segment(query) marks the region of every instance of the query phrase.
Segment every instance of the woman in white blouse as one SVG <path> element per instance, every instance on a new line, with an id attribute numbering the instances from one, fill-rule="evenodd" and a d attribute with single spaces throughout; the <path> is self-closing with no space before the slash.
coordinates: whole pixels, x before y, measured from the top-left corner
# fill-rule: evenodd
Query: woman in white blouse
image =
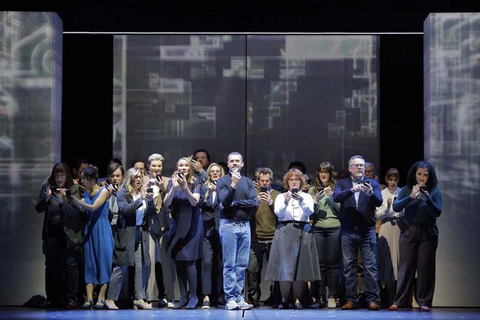
<path id="1" fill-rule="evenodd" d="M 308 222 L 310 216 L 313 212 L 314 204 L 312 197 L 307 193 L 301 191 L 305 181 L 302 179 L 303 175 L 298 169 L 292 169 L 288 171 L 283 180 L 284 186 L 288 191 L 277 196 L 274 206 L 274 211 L 278 218 L 279 222 L 273 241 L 266 274 L 266 280 L 275 281 L 279 281 L 282 297 L 282 302 L 279 308 L 284 309 L 288 308 L 290 292 L 293 286 L 293 293 L 295 309 L 302 309 L 300 298 L 306 281 L 311 281 L 320 280 L 319 261 L 314 237 L 311 231 L 311 227 Z"/>
<path id="2" fill-rule="evenodd" d="M 387 187 L 382 192 L 383 204 L 376 209 L 376 217 L 381 221 L 381 225 L 377 243 L 377 258 L 379 281 L 384 282 L 386 289 L 386 295 L 382 300 L 382 305 L 386 306 L 390 306 L 393 302 L 396 290 L 396 284 L 399 262 L 399 241 L 401 232 L 398 223 L 400 218 L 403 217 L 403 209 L 400 213 L 393 210 L 393 203 L 400 191 L 398 184 L 400 177 L 398 170 L 394 168 L 391 168 L 386 171 L 385 180 Z"/>

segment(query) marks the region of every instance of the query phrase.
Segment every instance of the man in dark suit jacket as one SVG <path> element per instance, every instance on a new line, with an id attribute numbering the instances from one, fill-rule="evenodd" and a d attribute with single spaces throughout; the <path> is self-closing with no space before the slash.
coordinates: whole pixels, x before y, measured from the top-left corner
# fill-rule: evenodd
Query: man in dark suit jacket
<path id="1" fill-rule="evenodd" d="M 351 177 L 339 180 L 336 184 L 333 196 L 334 201 L 341 203 L 340 217 L 341 225 L 341 240 L 345 281 L 346 299 L 347 301 L 342 309 L 347 310 L 355 308 L 358 301 L 357 288 L 357 255 L 359 248 L 361 253 L 364 264 L 365 292 L 369 310 L 380 310 L 375 301 L 378 297 L 379 288 L 377 282 L 378 276 L 376 259 L 375 208 L 383 203 L 380 186 L 378 182 L 372 179 L 365 177 L 365 161 L 363 157 L 356 155 L 350 158 L 348 170 L 349 170 Z"/>

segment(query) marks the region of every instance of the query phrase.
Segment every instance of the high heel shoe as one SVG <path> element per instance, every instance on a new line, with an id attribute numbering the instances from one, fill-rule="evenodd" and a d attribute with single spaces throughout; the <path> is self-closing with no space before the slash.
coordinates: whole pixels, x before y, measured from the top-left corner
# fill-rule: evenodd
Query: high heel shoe
<path id="1" fill-rule="evenodd" d="M 91 310 L 93 305 L 93 301 L 90 299 L 89 299 L 82 305 L 82 309 L 87 310 Z"/>
<path id="2" fill-rule="evenodd" d="M 153 310 L 153 306 L 152 308 L 151 304 L 147 303 L 142 299 L 137 299 L 139 300 L 134 300 L 133 305 L 134 303 L 134 309 L 136 310 L 140 309 L 147 310 Z"/>
<path id="3" fill-rule="evenodd" d="M 105 306 L 105 300 L 103 300 L 99 299 L 96 304 L 93 305 L 93 309 L 98 310 L 103 310 Z"/>
<path id="4" fill-rule="evenodd" d="M 110 300 L 106 300 L 104 304 L 105 305 L 105 309 L 108 310 L 119 310 L 119 309 L 114 302 Z"/>
<path id="5" fill-rule="evenodd" d="M 186 309 L 196 309 L 199 302 L 198 297 L 196 296 L 191 296 L 186 307 Z"/>

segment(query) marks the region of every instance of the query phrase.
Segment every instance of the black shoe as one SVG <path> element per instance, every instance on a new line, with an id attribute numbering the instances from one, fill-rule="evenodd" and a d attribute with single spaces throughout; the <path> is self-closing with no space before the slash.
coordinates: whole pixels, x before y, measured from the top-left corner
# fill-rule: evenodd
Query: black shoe
<path id="1" fill-rule="evenodd" d="M 158 308 L 166 308 L 168 304 L 168 303 L 166 299 L 163 299 L 159 300 L 158 304 Z"/>
<path id="2" fill-rule="evenodd" d="M 65 309 L 70 310 L 74 310 L 78 307 L 77 306 L 76 302 L 72 301 L 70 301 L 65 304 Z"/>
<path id="3" fill-rule="evenodd" d="M 289 304 L 286 302 L 282 302 L 282 303 L 278 305 L 278 309 L 287 309 L 289 308 Z"/>
<path id="4" fill-rule="evenodd" d="M 253 305 L 255 307 L 259 307 L 260 305 L 259 301 L 255 299 L 251 298 L 250 297 L 247 301 L 247 303 Z"/>

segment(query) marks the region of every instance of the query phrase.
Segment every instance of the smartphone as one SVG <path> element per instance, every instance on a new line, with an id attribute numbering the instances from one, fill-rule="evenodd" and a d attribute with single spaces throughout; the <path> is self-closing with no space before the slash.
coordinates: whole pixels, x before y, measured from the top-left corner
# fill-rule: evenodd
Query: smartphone
<path id="1" fill-rule="evenodd" d="M 291 192 L 294 193 L 298 193 L 299 191 L 299 189 L 297 188 L 293 188 Z"/>
<path id="2" fill-rule="evenodd" d="M 59 191 L 56 189 L 59 189 L 55 186 L 50 186 L 50 189 L 51 193 L 56 193 Z"/>
<path id="3" fill-rule="evenodd" d="M 147 190 L 147 193 L 153 193 L 153 188 L 147 188 L 146 192 Z"/>
<path id="4" fill-rule="evenodd" d="M 317 189 L 317 193 L 322 192 L 324 191 L 324 187 L 322 186 L 317 186 L 316 189 Z"/>
<path id="5" fill-rule="evenodd" d="M 370 186 L 370 182 L 369 181 L 365 181 L 364 184 Z"/>
<path id="6" fill-rule="evenodd" d="M 114 191 L 118 191 L 118 186 L 119 188 L 118 184 L 112 184 L 112 186 L 114 190 Z"/>
<path id="7" fill-rule="evenodd" d="M 162 175 L 160 174 L 156 174 L 156 178 L 158 182 L 159 180 L 159 183 L 162 179 Z"/>
<path id="8" fill-rule="evenodd" d="M 267 192 L 268 191 L 267 187 L 260 187 L 260 192 Z"/>
<path id="9" fill-rule="evenodd" d="M 184 178 L 184 174 L 181 172 L 179 172 L 178 175 L 179 178 L 183 179 Z"/>
<path id="10" fill-rule="evenodd" d="M 66 191 L 66 196 L 69 197 L 72 195 L 71 192 L 71 190 L 70 189 L 66 189 L 65 193 Z"/>
<path id="11" fill-rule="evenodd" d="M 211 184 L 216 187 L 217 185 L 217 181 L 215 180 L 211 180 Z"/>

